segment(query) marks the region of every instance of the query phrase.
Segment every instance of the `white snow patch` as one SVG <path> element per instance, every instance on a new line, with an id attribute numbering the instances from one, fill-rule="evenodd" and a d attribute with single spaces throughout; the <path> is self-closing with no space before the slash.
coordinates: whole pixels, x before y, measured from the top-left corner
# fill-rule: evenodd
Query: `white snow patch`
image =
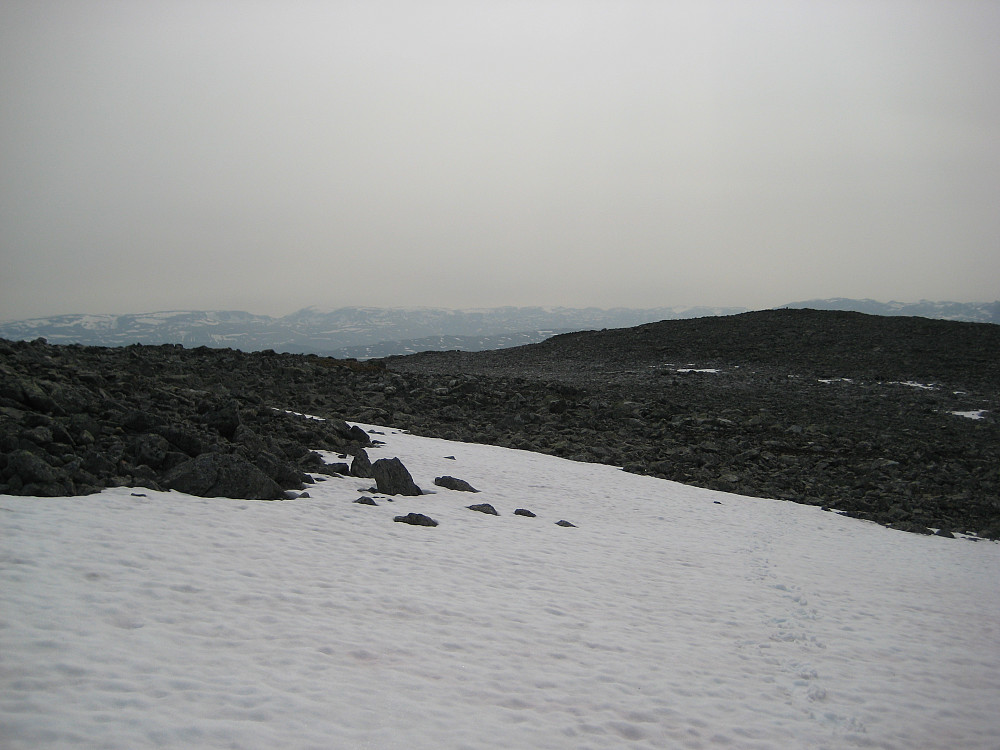
<path id="1" fill-rule="evenodd" d="M 323 421 L 327 421 L 325 418 L 317 416 L 294 411 L 286 409 L 274 409 L 277 411 L 283 412 L 292 415 L 301 417 L 310 420 Z"/>
<path id="2" fill-rule="evenodd" d="M 980 410 L 962 411 L 953 411 L 948 412 L 953 415 L 976 420 L 984 419 L 989 410 L 981 409 Z"/>
<path id="3" fill-rule="evenodd" d="M 333 477 L 309 487 L 309 499 L 266 503 L 117 488 L 89 497 L 47 499 L 0 496 L 0 737 L 4 748 L 472 748 L 996 748 L 1000 694 L 1000 545 L 906 534 L 805 506 L 719 493 L 539 454 L 423 438 L 380 427 L 386 445 L 369 450 L 372 458 L 398 456 L 429 495 L 395 500 L 376 495 L 379 508 L 352 503 L 372 480 Z M 482 491 L 474 495 L 433 487 L 433 478 L 444 473 L 464 479 Z M 412 510 L 439 520 L 437 528 L 413 527 L 391 521 Z M 465 506 L 484 501 L 497 507 L 499 518 L 469 511 Z M 535 511 L 536 519 L 511 515 L 520 506 Z"/>
<path id="4" fill-rule="evenodd" d="M 891 381 L 887 384 L 893 385 L 897 384 L 920 389 L 929 390 L 936 390 L 939 386 L 932 384 L 925 384 L 913 381 Z"/>

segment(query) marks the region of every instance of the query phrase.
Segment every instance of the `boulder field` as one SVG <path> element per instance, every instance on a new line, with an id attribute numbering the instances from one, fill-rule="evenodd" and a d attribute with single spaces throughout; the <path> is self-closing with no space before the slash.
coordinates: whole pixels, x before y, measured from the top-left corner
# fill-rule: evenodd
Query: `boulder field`
<path id="1" fill-rule="evenodd" d="M 995 417 L 1000 388 L 1000 326 L 810 310 L 779 310 L 557 336 L 539 344 L 489 352 L 434 352 L 362 362 L 324 357 L 163 345 L 104 348 L 0 341 L 0 494 L 83 495 L 111 485 L 174 488 L 195 494 L 277 499 L 304 488 L 315 473 L 331 472 L 313 450 L 324 449 L 355 457 L 362 476 L 369 436 L 344 420 L 389 425 L 424 435 L 533 450 L 710 488 L 811 504 L 910 531 L 969 532 L 1000 538 L 1000 424 Z"/>

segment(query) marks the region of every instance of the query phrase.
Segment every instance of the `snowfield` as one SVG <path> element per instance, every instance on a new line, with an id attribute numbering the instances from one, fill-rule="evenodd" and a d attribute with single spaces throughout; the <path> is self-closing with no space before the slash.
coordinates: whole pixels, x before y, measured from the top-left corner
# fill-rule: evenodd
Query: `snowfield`
<path id="1" fill-rule="evenodd" d="M 1000 544 L 912 535 L 796 504 L 724 494 L 528 452 L 424 438 L 367 425 L 385 445 L 369 451 L 371 458 L 399 456 L 427 495 L 394 500 L 366 491 L 372 480 L 343 477 L 316 483 L 305 499 L 268 503 L 123 489 L 77 498 L 0 497 L 0 748 L 408 748 L 984 748 L 1000 748 Z M 433 478 L 459 476 L 482 491 L 474 495 L 434 487 Z M 440 522 L 435 529 L 392 522 L 394 515 L 423 512 Z M 497 518 L 465 508 L 489 502 L 501 513 Z M 362 493 L 374 496 L 378 508 L 353 503 Z M 516 507 L 533 510 L 535 518 L 512 515 Z"/>

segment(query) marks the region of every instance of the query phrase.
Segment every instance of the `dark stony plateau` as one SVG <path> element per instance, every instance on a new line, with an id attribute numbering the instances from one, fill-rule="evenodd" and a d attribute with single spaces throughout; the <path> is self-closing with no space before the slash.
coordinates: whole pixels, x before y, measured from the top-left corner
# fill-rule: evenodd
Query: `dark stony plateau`
<path id="1" fill-rule="evenodd" d="M 564 334 L 530 346 L 487 352 L 432 352 L 365 362 L 301 355 L 165 346 L 131 346 L 118 349 L 49 345 L 43 342 L 0 342 L 0 493 L 43 495 L 87 494 L 110 484 L 169 488 L 185 463 L 193 470 L 195 457 L 221 472 L 250 464 L 262 473 L 255 485 L 263 495 L 302 487 L 310 473 L 327 471 L 312 450 L 323 448 L 357 456 L 369 438 L 342 420 L 389 425 L 424 435 L 534 450 L 714 489 L 812 504 L 910 531 L 937 529 L 1000 538 L 1000 427 L 995 416 L 1000 387 L 1000 326 L 816 310 L 775 310 L 731 316 L 667 321 L 632 328 Z M 951 413 L 982 410 L 985 418 L 972 420 Z M 328 422 L 306 419 L 278 409 L 326 417 Z"/>

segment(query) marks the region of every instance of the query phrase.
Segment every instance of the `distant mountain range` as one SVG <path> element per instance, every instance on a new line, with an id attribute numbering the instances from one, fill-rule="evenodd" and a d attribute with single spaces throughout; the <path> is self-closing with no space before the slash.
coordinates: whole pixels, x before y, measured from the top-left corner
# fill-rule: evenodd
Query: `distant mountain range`
<path id="1" fill-rule="evenodd" d="M 483 351 L 539 342 L 558 333 L 605 328 L 625 328 L 662 320 L 737 314 L 747 310 L 739 307 L 665 307 L 641 309 L 510 307 L 473 310 L 455 310 L 436 308 L 395 308 L 349 307 L 326 310 L 312 306 L 278 318 L 237 311 L 174 311 L 121 315 L 65 315 L 0 323 L 0 339 L 31 340 L 41 337 L 52 343 L 105 346 L 181 344 L 187 347 L 227 347 L 248 351 L 271 349 L 281 352 L 319 354 L 363 359 L 432 350 Z M 1000 301 L 988 304 L 940 302 L 882 303 L 871 300 L 830 299 L 793 303 L 784 307 L 856 311 L 880 315 L 908 315 L 964 321 L 1000 323 Z"/>
<path id="2" fill-rule="evenodd" d="M 370 358 L 423 351 L 456 349 L 478 351 L 538 342 L 558 333 L 598 328 L 624 328 L 658 320 L 742 313 L 743 308 L 678 308 L 628 309 L 509 307 L 475 310 L 454 310 L 435 308 L 395 308 L 345 307 L 331 310 L 309 307 L 279 318 L 232 311 L 180 311 L 122 315 L 66 315 L 0 324 L 0 339 L 29 340 L 41 337 L 54 344 L 75 343 L 104 346 L 176 343 L 191 346 L 229 347 L 246 351 L 271 349 L 291 353 L 313 353 L 343 357 Z"/>

